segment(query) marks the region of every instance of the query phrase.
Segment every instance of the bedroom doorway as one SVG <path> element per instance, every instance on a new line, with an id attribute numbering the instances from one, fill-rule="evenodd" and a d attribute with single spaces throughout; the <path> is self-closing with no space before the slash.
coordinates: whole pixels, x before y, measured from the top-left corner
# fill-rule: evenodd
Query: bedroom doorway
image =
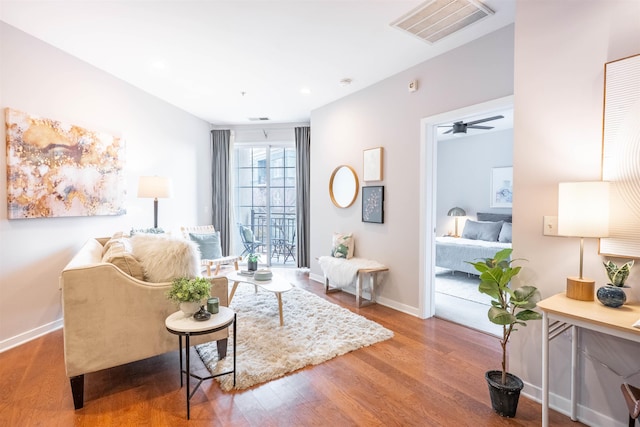
<path id="1" fill-rule="evenodd" d="M 463 138 L 443 134 L 454 122 L 466 122 L 494 116 L 505 110 L 512 111 L 514 97 L 510 96 L 423 119 L 422 124 L 423 128 L 421 160 L 422 165 L 421 188 L 421 220 L 424 232 L 421 236 L 422 261 L 421 270 L 421 312 L 425 318 L 435 316 L 493 334 L 501 333 L 501 328 L 489 322 L 486 313 L 490 305 L 490 298 L 477 291 L 478 277 L 453 269 L 436 267 L 436 237 L 448 234 L 455 234 L 453 217 L 446 216 L 448 212 L 456 207 L 468 210 L 470 214 L 459 218 L 458 235 L 462 233 L 466 218 L 475 220 L 477 211 L 490 211 L 488 201 L 479 200 L 473 195 L 464 195 L 464 177 L 469 166 L 465 166 L 464 156 L 480 148 L 473 145 L 467 145 L 467 149 L 455 154 L 456 146 L 463 147 L 467 144 L 476 144 L 489 137 L 477 137 L 470 132 Z M 481 154 L 475 153 L 467 157 L 475 159 Z M 512 125 L 510 142 L 512 148 Z M 438 126 L 450 126 L 443 129 Z"/>

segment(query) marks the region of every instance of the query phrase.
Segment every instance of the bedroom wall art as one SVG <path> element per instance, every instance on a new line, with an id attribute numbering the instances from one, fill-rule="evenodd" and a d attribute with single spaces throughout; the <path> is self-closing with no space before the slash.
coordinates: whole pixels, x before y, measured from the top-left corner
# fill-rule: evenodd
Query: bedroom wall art
<path id="1" fill-rule="evenodd" d="M 492 168 L 491 183 L 491 193 L 490 207 L 495 208 L 512 208 L 513 186 L 513 167 L 498 167 L 496 168 Z"/>
<path id="2" fill-rule="evenodd" d="M 383 207 L 384 203 L 384 186 L 362 186 L 362 222 L 380 223 L 384 223 L 384 211 Z"/>
<path id="3" fill-rule="evenodd" d="M 383 147 L 378 147 L 376 148 L 368 149 L 363 151 L 363 181 L 383 181 Z"/>
<path id="4" fill-rule="evenodd" d="M 610 209 L 610 223 L 609 238 L 600 239 L 600 253 L 607 255 L 640 258 L 640 54 L 606 63 L 605 70 L 603 125 L 603 144 L 602 179 L 611 182 Z"/>
<path id="5" fill-rule="evenodd" d="M 124 176 L 124 142 L 121 138 L 21 112 L 7 107 L 5 113 L 7 154 L 7 201 L 8 219 L 106 215 L 121 215 L 125 213 L 124 202 L 126 191 Z"/>

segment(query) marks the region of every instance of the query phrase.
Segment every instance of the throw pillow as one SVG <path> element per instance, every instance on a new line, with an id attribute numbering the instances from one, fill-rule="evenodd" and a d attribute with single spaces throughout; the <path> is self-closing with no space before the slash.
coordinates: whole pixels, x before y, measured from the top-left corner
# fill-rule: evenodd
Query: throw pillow
<path id="1" fill-rule="evenodd" d="M 512 243 L 512 223 L 505 222 L 502 226 L 499 236 L 498 241 L 502 243 Z"/>
<path id="2" fill-rule="evenodd" d="M 220 233 L 221 232 L 217 231 L 213 233 L 200 234 L 198 233 L 189 233 L 189 238 L 193 241 L 197 243 L 202 259 L 211 260 L 221 258 L 222 254 L 220 238 Z"/>
<path id="3" fill-rule="evenodd" d="M 136 234 L 130 239 L 134 256 L 138 259 L 144 270 L 146 280 L 155 283 L 171 282 L 175 279 L 185 277 L 194 278 L 200 275 L 201 259 L 197 244 L 193 241 L 164 234 Z"/>
<path id="4" fill-rule="evenodd" d="M 105 263 L 111 263 L 127 274 L 137 279 L 141 280 L 145 280 L 143 267 L 133 255 L 131 245 L 128 238 L 111 238 L 105 246 L 106 249 L 101 261 Z"/>
<path id="5" fill-rule="evenodd" d="M 342 258 L 349 259 L 353 257 L 354 251 L 355 242 L 352 234 L 333 233 L 331 256 L 337 258 Z"/>
<path id="6" fill-rule="evenodd" d="M 486 222 L 467 220 L 464 227 L 463 232 L 461 237 L 464 238 L 476 240 L 492 241 L 494 242 L 498 240 L 498 237 L 504 223 L 503 221 L 493 222 Z"/>

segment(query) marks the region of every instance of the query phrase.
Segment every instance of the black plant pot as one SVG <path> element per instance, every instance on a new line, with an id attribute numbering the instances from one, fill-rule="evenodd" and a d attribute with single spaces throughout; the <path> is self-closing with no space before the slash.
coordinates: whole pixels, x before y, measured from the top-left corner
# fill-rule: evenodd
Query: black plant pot
<path id="1" fill-rule="evenodd" d="M 258 267 L 258 262 L 256 261 L 248 261 L 247 264 L 247 269 L 250 271 L 256 271 Z"/>
<path id="2" fill-rule="evenodd" d="M 521 379 L 514 375 L 507 373 L 506 380 L 506 385 L 501 383 L 502 371 L 492 370 L 494 371 L 487 371 L 485 375 L 489 390 L 493 410 L 501 416 L 511 418 L 515 416 L 519 399 L 520 393 L 524 385 Z"/>

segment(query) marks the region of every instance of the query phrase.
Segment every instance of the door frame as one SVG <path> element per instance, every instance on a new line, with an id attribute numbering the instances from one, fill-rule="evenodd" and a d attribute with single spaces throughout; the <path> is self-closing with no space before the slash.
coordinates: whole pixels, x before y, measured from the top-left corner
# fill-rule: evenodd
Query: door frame
<path id="1" fill-rule="evenodd" d="M 489 113 L 511 107 L 514 103 L 514 95 L 504 97 L 431 116 L 421 119 L 420 162 L 420 200 L 419 207 L 420 211 L 419 276 L 419 317 L 423 319 L 435 316 L 435 240 L 436 218 L 437 183 L 437 126 L 480 114 Z"/>

